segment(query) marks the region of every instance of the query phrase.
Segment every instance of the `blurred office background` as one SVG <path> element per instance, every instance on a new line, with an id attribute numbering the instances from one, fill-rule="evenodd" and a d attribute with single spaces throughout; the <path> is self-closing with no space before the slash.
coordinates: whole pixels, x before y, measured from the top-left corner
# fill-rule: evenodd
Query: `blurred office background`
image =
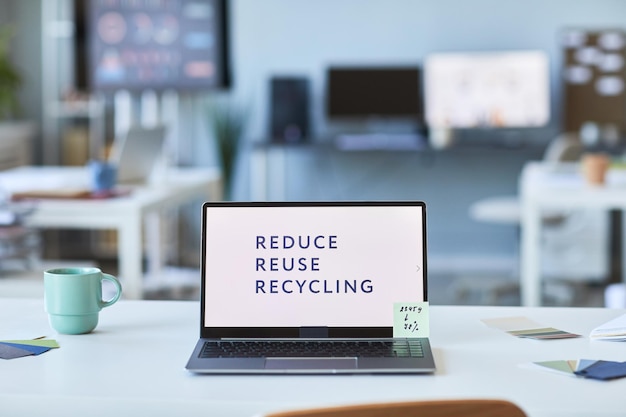
<path id="1" fill-rule="evenodd" d="M 527 161 L 542 160 L 555 141 L 566 136 L 578 142 L 586 131 L 593 142 L 583 146 L 608 146 L 618 156 L 624 132 L 624 32 L 626 28 L 626 3 L 619 0 L 532 0 L 511 3 L 492 0 L 187 0 L 0 0 L 0 25 L 13 29 L 8 56 L 22 76 L 19 120 L 32 121 L 28 164 L 83 164 L 90 158 L 102 155 L 115 136 L 134 124 L 168 124 L 167 162 L 180 166 L 215 166 L 222 162 L 212 108 L 228 106 L 244 113 L 241 140 L 225 195 L 234 200 L 342 200 L 418 199 L 428 202 L 428 253 L 432 302 L 520 303 L 514 284 L 518 278 L 519 231 L 514 204 L 521 170 Z M 563 224 L 566 235 L 553 237 L 546 253 L 546 275 L 576 283 L 563 291 L 548 291 L 547 303 L 598 303 L 601 287 L 621 278 L 620 213 L 580 214 Z M 510 123 L 491 115 L 463 122 L 444 114 L 439 125 L 426 117 L 439 102 L 426 94 L 445 94 L 445 82 L 430 79 L 427 70 L 435 58 L 447 58 L 469 72 L 467 86 L 498 66 L 520 68 L 521 82 L 532 92 L 527 105 L 540 114 Z M 198 84 L 148 82 L 121 77 L 114 68 L 119 60 L 150 60 L 150 49 L 124 58 L 113 46 L 119 24 L 138 40 L 149 29 L 159 30 L 162 42 L 185 32 L 187 41 L 211 51 L 209 64 L 194 67 L 197 75 L 211 74 Z M 330 79 L 344 68 L 373 78 L 381 68 L 391 69 L 391 81 L 404 69 L 417 71 L 415 114 L 393 110 L 372 116 L 359 109 L 331 110 Z M 196 205 L 183 213 L 182 240 L 187 252 L 173 262 L 183 267 L 198 268 L 199 214 Z M 513 220 L 505 223 L 475 214 L 476 204 L 498 196 L 510 197 Z M 203 37 L 169 18 L 184 11 L 210 20 L 212 33 Z M 602 77 L 600 59 L 607 56 L 605 69 L 610 73 L 604 89 L 585 89 L 591 77 Z M 115 262 L 95 250 L 88 253 L 55 253 L 64 258 Z M 162 61 L 182 56 L 152 56 L 153 78 Z M 521 51 L 531 51 L 530 69 L 524 73 L 527 61 L 515 61 Z M 120 21 L 103 14 L 116 8 L 128 14 Z M 586 267 L 572 268 L 582 258 Z"/>

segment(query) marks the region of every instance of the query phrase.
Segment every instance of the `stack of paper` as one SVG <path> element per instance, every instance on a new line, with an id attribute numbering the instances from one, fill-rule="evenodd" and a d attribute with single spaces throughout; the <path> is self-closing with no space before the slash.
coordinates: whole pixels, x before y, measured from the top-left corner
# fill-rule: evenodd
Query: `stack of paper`
<path id="1" fill-rule="evenodd" d="M 13 359 L 22 357 L 42 354 L 54 348 L 59 348 L 58 344 L 55 340 L 49 339 L 36 339 L 32 340 L 0 340 L 0 359 Z"/>
<path id="2" fill-rule="evenodd" d="M 626 313 L 592 330 L 590 334 L 590 339 L 595 340 L 620 341 L 626 341 Z"/>

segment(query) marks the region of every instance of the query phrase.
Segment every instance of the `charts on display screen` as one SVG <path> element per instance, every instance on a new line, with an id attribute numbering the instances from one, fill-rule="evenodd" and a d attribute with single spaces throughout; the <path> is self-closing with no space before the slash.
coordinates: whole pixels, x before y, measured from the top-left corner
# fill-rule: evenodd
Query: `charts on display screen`
<path id="1" fill-rule="evenodd" d="M 132 90 L 153 89 L 168 89 L 187 90 L 225 88 L 229 85 L 226 0 L 91 0 L 88 10 L 89 46 L 91 69 L 91 87 L 96 90 L 128 89 Z"/>

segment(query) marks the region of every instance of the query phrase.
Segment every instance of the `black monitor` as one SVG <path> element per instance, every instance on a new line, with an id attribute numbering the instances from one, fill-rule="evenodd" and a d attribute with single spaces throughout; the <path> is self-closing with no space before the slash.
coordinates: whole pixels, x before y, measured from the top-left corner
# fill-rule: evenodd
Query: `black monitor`
<path id="1" fill-rule="evenodd" d="M 409 66 L 401 67 L 332 67 L 327 70 L 327 114 L 329 118 L 346 119 L 377 117 L 384 118 L 421 119 L 422 110 L 420 88 L 420 72 L 418 67 Z"/>

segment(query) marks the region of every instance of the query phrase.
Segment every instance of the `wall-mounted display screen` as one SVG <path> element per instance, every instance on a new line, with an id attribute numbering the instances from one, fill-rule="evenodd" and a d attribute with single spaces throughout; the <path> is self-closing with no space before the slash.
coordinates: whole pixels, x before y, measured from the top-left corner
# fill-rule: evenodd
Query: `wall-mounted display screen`
<path id="1" fill-rule="evenodd" d="M 327 73 L 327 116 L 335 118 L 392 117 L 411 118 L 419 118 L 422 112 L 420 88 L 420 70 L 416 67 L 330 67 Z"/>
<path id="2" fill-rule="evenodd" d="M 437 53 L 427 56 L 424 66 L 424 89 L 426 122 L 431 127 L 464 128 L 487 127 L 538 127 L 546 125 L 550 119 L 549 65 L 547 55 L 541 51 L 508 51 L 500 52 Z"/>
<path id="3" fill-rule="evenodd" d="M 229 83 L 226 0 L 90 0 L 88 23 L 91 87 L 96 90 L 119 89 L 189 89 L 226 87 Z"/>

